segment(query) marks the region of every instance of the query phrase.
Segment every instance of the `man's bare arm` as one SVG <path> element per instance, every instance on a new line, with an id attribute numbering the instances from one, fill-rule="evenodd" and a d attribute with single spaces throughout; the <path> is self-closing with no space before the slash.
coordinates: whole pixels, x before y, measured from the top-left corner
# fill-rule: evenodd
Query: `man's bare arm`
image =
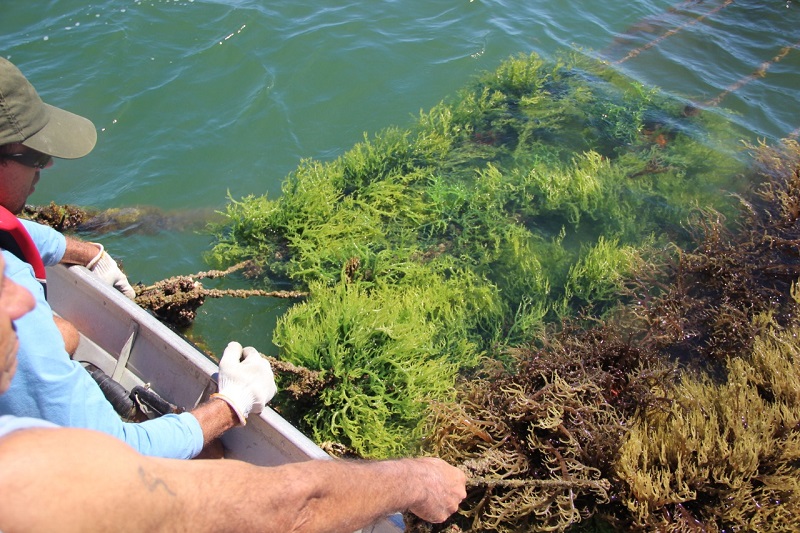
<path id="1" fill-rule="evenodd" d="M 239 420 L 236 414 L 228 404 L 220 399 L 211 399 L 211 400 L 198 406 L 190 413 L 198 420 L 203 432 L 204 444 L 208 444 L 213 440 L 221 436 L 224 432 L 233 427 L 239 425 Z"/>
<path id="2" fill-rule="evenodd" d="M 348 532 L 360 529 L 393 512 L 409 510 L 429 521 L 441 522 L 456 510 L 465 495 L 465 479 L 462 472 L 433 457 L 379 462 L 310 461 L 269 468 L 255 466 L 237 461 L 183 461 L 144 457 L 120 441 L 97 432 L 73 429 L 32 429 L 15 432 L 0 441 L 0 531 L 123 531 L 166 530 L 171 531 Z"/>
<path id="3" fill-rule="evenodd" d="M 136 295 L 126 276 L 119 267 L 116 262 L 105 250 L 101 244 L 83 241 L 70 236 L 66 236 L 66 247 L 60 262 L 67 265 L 76 264 L 85 266 L 90 270 L 103 282 L 114 287 L 131 299 L 135 299 Z"/>
<path id="4" fill-rule="evenodd" d="M 69 264 L 77 264 L 85 266 L 89 264 L 98 254 L 101 250 L 97 244 L 77 239 L 71 236 L 65 236 L 66 240 L 66 248 L 60 263 Z"/>

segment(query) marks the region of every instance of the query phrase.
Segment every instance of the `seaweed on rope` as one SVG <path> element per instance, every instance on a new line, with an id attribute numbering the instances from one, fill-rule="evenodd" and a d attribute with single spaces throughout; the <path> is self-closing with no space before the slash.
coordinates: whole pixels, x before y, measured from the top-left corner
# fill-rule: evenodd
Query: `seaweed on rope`
<path id="1" fill-rule="evenodd" d="M 515 56 L 427 112 L 421 112 L 414 126 L 386 128 L 330 162 L 306 160 L 285 179 L 281 197 L 251 196 L 229 201 L 224 222 L 212 228 L 217 240 L 207 259 L 220 267 L 251 259 L 263 268 L 265 285 L 277 280 L 309 293 L 308 299 L 290 308 L 276 329 L 274 341 L 285 360 L 322 372 L 339 372 L 338 385 L 296 420 L 319 440 L 338 440 L 366 456 L 380 457 L 414 450 L 425 406 L 451 387 L 458 373 L 472 372 L 480 357 L 510 362 L 505 349 L 539 336 L 546 326 L 581 312 L 603 317 L 622 297 L 624 281 L 652 252 L 670 241 L 685 242 L 690 236 L 681 224 L 698 205 L 730 213 L 732 203 L 719 190 L 739 191 L 740 155 L 725 123 L 717 116 L 686 112 L 685 105 L 622 76 L 608 65 L 572 52 L 551 63 L 533 54 Z M 448 347 L 447 373 L 425 383 L 412 377 L 420 368 L 441 357 L 442 346 Z M 396 365 L 385 364 L 375 374 L 364 370 L 364 353 L 377 361 L 400 359 L 407 373 L 397 382 Z M 391 337 L 352 339 L 351 320 L 364 321 L 357 328 L 395 331 Z M 420 298 L 436 303 L 436 311 L 419 312 Z M 402 388 L 413 400 L 397 402 L 392 395 Z M 398 332 L 416 337 L 425 347 L 400 337 Z M 280 406 L 290 416 L 291 404 Z"/>
<path id="2" fill-rule="evenodd" d="M 662 401 L 654 391 L 670 386 L 674 371 L 661 363 L 655 352 L 637 346 L 613 328 L 600 326 L 586 331 L 570 327 L 547 337 L 544 348 L 521 347 L 513 350 L 514 366 L 511 372 L 489 367 L 481 379 L 469 379 L 460 383 L 457 401 L 447 404 L 434 404 L 429 411 L 427 449 L 454 464 L 461 465 L 468 475 L 469 492 L 459 515 L 449 521 L 468 531 L 563 531 L 588 519 L 619 496 L 619 485 L 615 486 L 612 467 L 629 420 L 638 410 Z M 417 531 L 418 522 L 408 516 L 410 531 Z"/>
<path id="3" fill-rule="evenodd" d="M 684 115 L 683 105 L 622 77 L 607 66 L 575 54 L 551 64 L 534 55 L 514 57 L 449 100 L 420 115 L 414 128 L 391 128 L 363 141 L 339 158 L 328 163 L 306 160 L 285 181 L 281 198 L 251 196 L 229 202 L 224 223 L 214 227 L 217 241 L 208 259 L 221 266 L 251 258 L 266 265 L 268 274 L 303 285 L 315 280 L 337 283 L 342 265 L 355 255 L 363 260 L 384 250 L 396 250 L 402 258 L 418 250 L 423 254 L 446 253 L 502 289 L 507 308 L 515 311 L 523 299 L 543 293 L 541 304 L 550 309 L 550 318 L 558 318 L 569 270 L 602 237 L 617 244 L 624 255 L 656 234 L 678 240 L 687 236 L 680 225 L 696 205 L 730 209 L 718 191 L 740 187 L 735 178 L 741 168 L 733 148 L 713 148 L 706 138 L 713 132 L 718 146 L 724 146 L 726 129 L 716 116 Z"/>
<path id="4" fill-rule="evenodd" d="M 740 199 L 741 219 L 731 226 L 709 212 L 694 220 L 699 241 L 680 269 L 667 260 L 641 271 L 633 287 L 658 286 L 658 290 L 622 305 L 606 320 L 588 328 L 570 320 L 558 333 L 541 338 L 542 347 L 514 348 L 511 371 L 489 365 L 480 378 L 460 383 L 456 402 L 432 405 L 428 415 L 427 448 L 466 470 L 472 487 L 460 513 L 441 525 L 422 524 L 408 516 L 410 531 L 446 531 L 450 528 L 473 531 L 795 531 L 800 525 L 800 337 L 797 242 L 800 237 L 800 144 L 788 139 L 780 145 L 752 147 L 754 188 Z M 675 322 L 679 316 L 693 329 L 668 335 L 654 331 L 659 322 Z M 715 354 L 714 365 L 686 365 Z"/>
<path id="5" fill-rule="evenodd" d="M 723 359 L 734 350 L 747 350 L 759 332 L 755 316 L 764 313 L 772 313 L 780 326 L 787 320 L 786 307 L 791 305 L 790 288 L 800 275 L 800 257 L 797 252 L 800 239 L 797 220 L 800 216 L 800 144 L 787 138 L 778 146 L 748 147 L 753 155 L 752 180 L 757 185 L 749 195 L 738 197 L 742 214 L 731 222 L 714 210 L 699 211 L 691 220 L 691 230 L 698 244 L 693 249 L 675 250 L 671 260 L 654 276 L 641 276 L 631 286 L 632 300 L 642 302 L 631 309 L 646 322 L 649 341 L 658 346 L 668 346 L 671 351 L 697 364 L 713 366 L 715 360 Z M 664 289 L 660 288 L 659 275 L 680 281 Z M 661 295 L 657 300 L 650 297 L 655 294 Z"/>
<path id="6" fill-rule="evenodd" d="M 499 317 L 492 313 L 494 295 L 474 283 L 468 275 L 432 280 L 427 270 L 424 277 L 417 276 L 418 265 L 410 264 L 402 285 L 375 291 L 357 282 L 328 286 L 316 282 L 310 287 L 313 298 L 290 309 L 278 322 L 274 338 L 284 357 L 295 364 L 317 371 L 332 383 L 322 391 L 313 409 L 288 402 L 281 407 L 282 414 L 295 420 L 319 442 L 337 441 L 361 456 L 380 457 L 400 455 L 417 446 L 421 436 L 419 423 L 430 401 L 452 400 L 458 369 L 478 364 L 479 352 L 476 343 L 470 340 L 469 325 L 480 318 L 491 322 Z M 466 308 L 457 305 L 459 300 L 471 300 L 476 307 Z"/>
<path id="7" fill-rule="evenodd" d="M 749 160 L 737 149 L 723 120 L 637 84 L 605 65 L 574 53 L 549 63 L 534 55 L 514 57 L 420 117 L 411 129 L 389 128 L 365 140 L 333 162 L 305 161 L 285 180 L 282 197 L 251 196 L 230 200 L 222 222 L 213 226 L 217 241 L 207 258 L 224 269 L 164 281 L 184 284 L 190 301 L 230 293 L 200 290 L 195 278 L 224 276 L 245 266 L 261 288 L 246 293 L 277 296 L 270 285 L 293 286 L 280 294 L 298 299 L 279 320 L 274 336 L 279 386 L 276 408 L 326 448 L 337 454 L 379 458 L 421 452 L 436 453 L 467 473 L 470 490 L 458 513 L 439 526 L 406 517 L 409 531 L 793 531 L 798 529 L 800 464 L 800 303 L 800 144 L 790 137 L 777 146 L 747 146 Z M 71 212 L 51 205 L 45 214 L 58 223 L 80 223 Z M 143 291 L 162 288 L 137 286 L 140 300 L 162 300 Z"/>

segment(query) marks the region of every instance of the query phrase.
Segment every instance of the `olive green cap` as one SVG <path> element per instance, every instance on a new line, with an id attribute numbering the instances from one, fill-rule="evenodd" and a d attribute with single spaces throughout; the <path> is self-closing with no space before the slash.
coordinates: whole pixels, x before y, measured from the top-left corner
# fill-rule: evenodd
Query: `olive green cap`
<path id="1" fill-rule="evenodd" d="M 59 158 L 74 159 L 87 155 L 95 145 L 97 137 L 96 129 L 91 121 L 83 117 L 44 103 L 32 85 L 14 64 L 0 57 L 0 145 L 19 143 L 34 150 Z"/>

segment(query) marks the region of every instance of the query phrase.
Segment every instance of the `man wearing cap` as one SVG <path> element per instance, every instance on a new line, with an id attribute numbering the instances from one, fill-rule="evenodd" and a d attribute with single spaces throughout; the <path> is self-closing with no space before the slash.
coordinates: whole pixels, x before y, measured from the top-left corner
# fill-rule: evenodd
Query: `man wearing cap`
<path id="1" fill-rule="evenodd" d="M 22 75 L 16 76 L 15 67 L 4 59 L 1 66 L 3 81 L 9 83 L 0 95 L 0 169 L 3 175 L 0 185 L 0 229 L 5 230 L 5 240 L 0 239 L 0 245 L 12 246 L 17 243 L 8 240 L 15 230 L 17 235 L 28 233 L 46 264 L 50 265 L 60 262 L 67 264 L 80 264 L 88 267 L 104 282 L 115 287 L 131 299 L 135 298 L 135 292 L 118 266 L 99 243 L 86 243 L 73 238 L 67 238 L 47 227 L 17 218 L 39 179 L 39 170 L 51 166 L 53 157 L 72 159 L 86 156 L 94 147 L 97 137 L 94 125 L 87 119 L 44 103 L 33 88 Z M 77 347 L 78 335 L 72 326 L 56 317 L 56 322 L 64 337 L 68 352 L 72 354 Z M 44 283 L 43 264 L 34 273 Z M 7 165 L 7 161 L 15 161 L 19 165 Z M 21 223 L 25 230 L 17 228 Z"/>
<path id="2" fill-rule="evenodd" d="M 144 454 L 172 458 L 190 458 L 196 456 L 204 446 L 232 427 L 245 423 L 249 412 L 259 412 L 277 391 L 269 363 L 255 349 L 231 342 L 225 350 L 220 364 L 219 393 L 190 413 L 172 414 L 137 424 L 122 422 L 88 372 L 67 354 L 64 337 L 46 300 L 44 266 L 60 263 L 83 265 L 133 299 L 135 295 L 125 276 L 100 245 L 66 237 L 51 228 L 16 218 L 40 178 L 40 171 L 53 165 L 53 158 L 74 159 L 89 154 L 96 142 L 96 130 L 89 120 L 45 103 L 18 68 L 4 58 L 0 58 L 0 245 L 6 265 L 6 277 L 30 291 L 36 299 L 36 307 L 15 323 L 20 343 L 17 376 L 7 393 L 0 397 L 0 414 L 44 419 L 61 426 L 95 429 L 116 436 Z"/>

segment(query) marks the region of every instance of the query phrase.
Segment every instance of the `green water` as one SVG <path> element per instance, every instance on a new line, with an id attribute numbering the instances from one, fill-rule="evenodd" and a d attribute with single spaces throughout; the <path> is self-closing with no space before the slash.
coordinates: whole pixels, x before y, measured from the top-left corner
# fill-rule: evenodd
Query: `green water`
<path id="1" fill-rule="evenodd" d="M 408 125 L 417 114 L 457 91 L 481 71 L 492 70 L 511 54 L 534 51 L 547 58 L 568 47 L 617 62 L 636 50 L 642 52 L 617 64 L 626 74 L 697 104 L 726 95 L 714 109 L 731 119 L 731 127 L 747 141 L 779 139 L 796 133 L 800 125 L 800 49 L 800 5 L 783 0 L 764 2 L 613 2 L 427 1 L 277 2 L 255 1 L 151 1 L 103 0 L 89 4 L 77 0 L 5 1 L 0 21 L 0 54 L 19 65 L 47 101 L 91 118 L 99 130 L 98 146 L 88 158 L 58 164 L 44 173 L 31 203 L 54 201 L 103 208 L 146 205 L 170 212 L 197 211 L 201 214 L 224 207 L 228 193 L 235 198 L 252 193 L 279 196 L 282 179 L 305 158 L 331 160 L 368 134 L 392 125 Z M 181 229 L 116 232 L 98 237 L 123 264 L 132 281 L 150 283 L 169 276 L 206 270 L 202 256 L 211 240 L 191 225 Z M 207 301 L 190 333 L 218 353 L 231 338 L 269 352 L 275 318 L 284 311 L 283 302 L 226 299 Z"/>

